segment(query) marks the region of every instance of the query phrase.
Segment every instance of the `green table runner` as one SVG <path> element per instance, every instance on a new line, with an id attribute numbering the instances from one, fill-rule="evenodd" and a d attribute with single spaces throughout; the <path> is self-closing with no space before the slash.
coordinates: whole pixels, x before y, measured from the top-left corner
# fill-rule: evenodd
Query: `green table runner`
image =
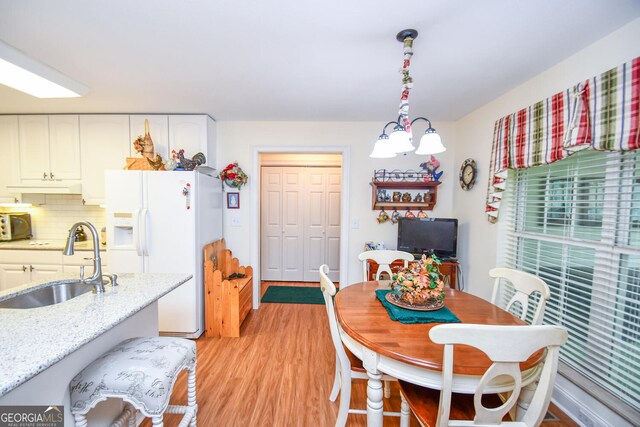
<path id="1" fill-rule="evenodd" d="M 375 292 L 377 297 L 381 302 L 387 311 L 391 319 L 406 324 L 431 323 L 459 323 L 461 322 L 446 306 L 434 311 L 416 311 L 402 308 L 388 302 L 385 298 L 385 296 L 390 290 L 376 290 Z"/>

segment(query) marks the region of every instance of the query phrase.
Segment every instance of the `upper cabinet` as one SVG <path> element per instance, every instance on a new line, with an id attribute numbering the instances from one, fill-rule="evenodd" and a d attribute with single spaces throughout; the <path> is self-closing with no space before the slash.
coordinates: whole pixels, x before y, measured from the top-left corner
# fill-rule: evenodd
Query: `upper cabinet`
<path id="1" fill-rule="evenodd" d="M 215 167 L 216 141 L 215 123 L 208 115 L 171 115 L 169 118 L 169 153 L 173 150 L 177 151 L 183 148 L 185 157 L 192 158 L 197 152 L 202 152 L 206 158 L 208 166 Z"/>
<path id="2" fill-rule="evenodd" d="M 130 156 L 130 149 L 132 141 L 129 134 L 130 124 L 128 115 L 81 115 L 80 121 L 81 160 L 82 168 L 82 189 L 83 199 L 86 204 L 96 205 L 103 204 L 105 199 L 104 180 L 104 171 L 108 169 L 122 169 L 125 164 L 126 158 Z"/>
<path id="3" fill-rule="evenodd" d="M 19 151 L 20 177 L 22 181 L 37 180 L 51 181 L 56 180 L 79 180 L 81 176 L 80 163 L 79 124 L 77 115 L 59 115 L 55 116 L 39 115 L 18 116 L 19 128 Z"/>
<path id="4" fill-rule="evenodd" d="M 19 171 L 18 124 L 18 116 L 0 116 L 0 147 L 2 147 L 3 164 L 0 168 L 0 203 L 13 202 L 17 195 L 8 192 L 6 186 L 19 180 Z"/>
<path id="5" fill-rule="evenodd" d="M 0 145 L 5 162 L 0 169 L 0 202 L 12 202 L 23 193 L 66 193 L 82 191 L 83 199 L 86 204 L 95 205 L 103 204 L 105 199 L 104 184 L 104 171 L 108 169 L 121 169 L 125 166 L 127 157 L 139 157 L 132 148 L 133 142 L 138 136 L 145 134 L 145 120 L 149 121 L 149 131 L 154 144 L 154 151 L 165 159 L 170 158 L 172 150 L 184 149 L 186 158 L 201 152 L 205 155 L 209 166 L 215 167 L 216 139 L 215 123 L 208 115 L 172 115 L 149 114 L 127 115 L 107 114 L 85 115 L 60 114 L 56 115 L 24 115 L 0 116 Z M 9 193 L 6 186 L 11 186 L 14 193 Z"/>

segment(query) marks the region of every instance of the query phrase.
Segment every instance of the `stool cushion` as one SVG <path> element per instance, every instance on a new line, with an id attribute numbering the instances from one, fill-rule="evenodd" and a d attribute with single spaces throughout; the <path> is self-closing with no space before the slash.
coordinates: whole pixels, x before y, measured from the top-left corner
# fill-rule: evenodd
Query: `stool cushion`
<path id="1" fill-rule="evenodd" d="M 70 384 L 71 398 L 71 413 L 85 414 L 99 402 L 111 397 L 121 398 L 130 403 L 147 417 L 151 417 L 162 414 L 167 407 L 173 386 L 180 371 L 184 369 L 191 369 L 195 366 L 196 356 L 196 343 L 186 339 L 170 337 L 142 337 L 125 340 L 93 362 L 74 377 Z"/>

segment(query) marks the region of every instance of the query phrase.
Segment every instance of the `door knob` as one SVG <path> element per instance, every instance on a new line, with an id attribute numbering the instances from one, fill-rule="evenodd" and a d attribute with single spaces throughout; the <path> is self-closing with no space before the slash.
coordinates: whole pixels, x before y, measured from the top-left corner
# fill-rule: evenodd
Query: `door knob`
<path id="1" fill-rule="evenodd" d="M 43 172 L 43 180 L 46 180 L 47 178 L 47 173 L 45 172 Z"/>
<path id="2" fill-rule="evenodd" d="M 54 178 L 54 175 L 51 171 L 49 175 L 51 180 L 55 179 Z"/>
<path id="3" fill-rule="evenodd" d="M 31 272 L 35 269 L 34 268 L 31 264 L 29 267 L 30 272 Z"/>
<path id="4" fill-rule="evenodd" d="M 25 272 L 27 271 L 27 267 L 23 265 L 22 267 L 22 271 Z"/>

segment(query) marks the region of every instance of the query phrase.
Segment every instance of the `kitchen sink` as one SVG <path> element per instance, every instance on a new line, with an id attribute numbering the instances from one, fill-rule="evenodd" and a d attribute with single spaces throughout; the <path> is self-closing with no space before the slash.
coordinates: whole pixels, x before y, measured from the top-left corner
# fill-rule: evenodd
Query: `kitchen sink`
<path id="1" fill-rule="evenodd" d="M 61 303 L 86 293 L 92 291 L 93 287 L 91 284 L 83 283 L 77 280 L 72 281 L 56 282 L 46 286 L 0 301 L 0 308 L 5 308 L 18 309 L 42 307 Z"/>

